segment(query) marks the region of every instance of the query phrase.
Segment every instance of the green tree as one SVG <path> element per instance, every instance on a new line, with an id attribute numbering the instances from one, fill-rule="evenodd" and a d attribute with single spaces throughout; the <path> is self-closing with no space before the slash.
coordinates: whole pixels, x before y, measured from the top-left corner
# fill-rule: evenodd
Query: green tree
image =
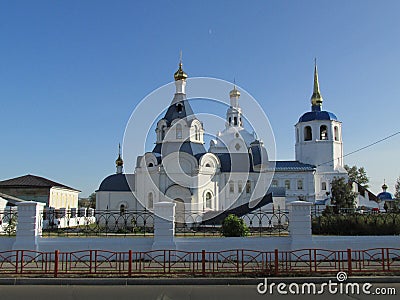
<path id="1" fill-rule="evenodd" d="M 222 235 L 226 237 L 242 237 L 247 235 L 249 231 L 248 227 L 247 226 L 242 219 L 233 214 L 229 214 L 223 221 L 222 226 Z"/>
<path id="2" fill-rule="evenodd" d="M 344 177 L 336 177 L 332 180 L 331 187 L 331 192 L 332 194 L 331 203 L 335 205 L 335 212 L 338 213 L 340 209 L 345 208 L 355 208 L 355 202 L 357 195 L 357 193 L 352 191 L 352 186 L 347 182 L 346 181 Z"/>
<path id="3" fill-rule="evenodd" d="M 350 181 L 359 183 L 359 184 L 365 188 L 367 188 L 369 187 L 368 182 L 369 184 L 369 180 L 366 172 L 364 167 L 361 167 L 359 168 L 355 165 L 351 167 L 347 165 L 344 166 L 344 167 L 348 173 L 349 179 Z"/>
<path id="4" fill-rule="evenodd" d="M 396 181 L 395 186 L 395 191 L 394 195 L 395 201 L 395 209 L 393 209 L 397 212 L 399 211 L 400 207 L 399 208 L 400 202 L 400 176 L 399 176 Z"/>
<path id="5" fill-rule="evenodd" d="M 90 207 L 89 199 L 87 198 L 80 198 L 78 201 L 78 206 L 81 207 Z"/>
<path id="6" fill-rule="evenodd" d="M 333 214 L 334 212 L 334 210 L 332 206 L 328 205 L 329 206 L 326 206 L 322 213 L 323 216 L 328 216 Z"/>
<path id="7" fill-rule="evenodd" d="M 96 193 L 93 192 L 88 198 L 89 200 L 89 207 L 92 208 L 96 208 Z"/>
<path id="8" fill-rule="evenodd" d="M 14 213 L 11 217 L 12 218 L 9 218 L 7 226 L 6 225 L 5 231 L 8 235 L 12 235 L 16 234 L 17 217 Z"/>
<path id="9" fill-rule="evenodd" d="M 400 199 L 400 176 L 399 176 L 396 181 L 395 186 L 395 191 L 394 196 L 396 199 Z"/>

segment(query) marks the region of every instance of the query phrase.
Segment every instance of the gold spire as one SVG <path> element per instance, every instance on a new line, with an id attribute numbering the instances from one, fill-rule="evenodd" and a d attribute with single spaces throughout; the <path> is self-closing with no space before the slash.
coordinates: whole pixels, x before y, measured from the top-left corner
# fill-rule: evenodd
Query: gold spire
<path id="1" fill-rule="evenodd" d="M 119 152 L 118 157 L 116 161 L 116 165 L 117 167 L 122 166 L 123 166 L 123 161 L 121 157 L 121 147 L 119 143 Z"/>
<path id="2" fill-rule="evenodd" d="M 231 98 L 232 97 L 240 97 L 240 92 L 237 90 L 236 85 L 235 78 L 234 80 L 234 86 L 233 90 L 231 90 L 229 94 Z"/>
<path id="3" fill-rule="evenodd" d="M 318 77 L 318 73 L 316 60 L 315 58 L 314 75 L 314 80 L 313 93 L 311 98 L 311 102 L 313 106 L 321 106 L 323 101 L 323 99 L 320 93 Z"/>
<path id="4" fill-rule="evenodd" d="M 182 51 L 180 51 L 180 59 L 179 66 L 178 70 L 174 73 L 174 77 L 175 81 L 182 80 L 186 80 L 188 76 L 183 70 L 182 67 Z"/>

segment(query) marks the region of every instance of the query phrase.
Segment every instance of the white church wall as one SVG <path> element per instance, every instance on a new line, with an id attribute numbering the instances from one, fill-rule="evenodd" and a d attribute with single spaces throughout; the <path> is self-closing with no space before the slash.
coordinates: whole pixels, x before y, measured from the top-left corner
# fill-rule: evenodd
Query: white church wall
<path id="1" fill-rule="evenodd" d="M 336 178 L 338 178 L 343 177 L 347 179 L 348 175 L 346 171 L 342 171 L 324 172 L 317 169 L 317 171 L 315 174 L 315 185 L 314 189 L 315 189 L 316 200 L 322 200 L 327 198 L 326 192 L 330 193 L 331 187 L 331 182 Z M 324 183 L 325 181 L 326 187 L 325 191 L 322 188 L 322 183 Z"/>
<path id="2" fill-rule="evenodd" d="M 296 124 L 296 135 L 298 131 L 298 137 L 296 137 L 296 147 L 295 145 L 296 160 L 318 166 L 321 171 L 332 171 L 338 167 L 343 167 L 343 146 L 341 136 L 341 123 L 334 120 L 329 121 L 321 120 L 315 120 Z M 305 139 L 305 128 L 309 126 L 312 130 L 312 139 L 307 141 Z M 328 130 L 326 140 L 321 138 L 320 131 L 321 126 L 326 126 Z M 337 142 L 335 139 L 335 127 L 337 127 Z"/>
<path id="3" fill-rule="evenodd" d="M 153 166 L 149 168 L 143 160 L 140 167 L 136 167 L 135 178 L 135 196 L 140 204 L 138 207 L 144 206 L 149 209 L 151 209 L 151 206 L 160 201 L 160 191 L 163 192 L 165 191 L 164 187 L 165 183 L 160 175 L 159 166 L 155 165 L 156 162 L 152 161 Z"/>
<path id="4" fill-rule="evenodd" d="M 132 210 L 136 210 L 141 209 L 142 206 L 137 202 L 135 197 L 132 192 L 118 192 L 114 191 L 112 192 L 102 191 L 98 191 L 96 194 L 96 210 L 107 210 L 120 211 L 121 204 L 125 205 L 125 209 Z"/>
<path id="5" fill-rule="evenodd" d="M 380 205 L 375 201 L 370 199 L 369 196 L 369 194 L 367 190 L 364 191 L 364 193 L 360 193 L 358 186 L 356 183 L 353 183 L 353 191 L 357 193 L 356 203 L 356 207 L 374 208 L 378 208 L 381 209 Z"/>
<path id="6" fill-rule="evenodd" d="M 286 188 L 285 183 L 286 179 L 290 181 L 290 188 L 286 190 L 286 202 L 288 203 L 299 200 L 299 198 L 312 202 L 314 202 L 315 197 L 314 190 L 314 176 L 312 172 L 306 172 L 278 171 L 280 172 L 275 172 L 274 176 L 273 181 L 276 180 L 277 186 Z M 299 185 L 299 181 L 303 182 L 302 183 L 302 189 Z M 271 185 L 273 186 L 274 181 Z"/>

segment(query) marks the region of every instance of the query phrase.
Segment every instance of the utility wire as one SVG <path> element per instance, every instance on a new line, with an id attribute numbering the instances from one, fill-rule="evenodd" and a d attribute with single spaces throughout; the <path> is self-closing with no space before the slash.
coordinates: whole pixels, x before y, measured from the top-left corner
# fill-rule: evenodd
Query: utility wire
<path id="1" fill-rule="evenodd" d="M 400 131 L 398 131 L 382 139 L 376 141 L 370 144 L 355 150 L 340 157 L 341 158 L 343 158 L 358 152 L 375 145 L 393 137 L 399 134 L 400 134 Z M 333 162 L 337 159 L 334 159 L 317 165 L 317 167 L 331 162 Z"/>

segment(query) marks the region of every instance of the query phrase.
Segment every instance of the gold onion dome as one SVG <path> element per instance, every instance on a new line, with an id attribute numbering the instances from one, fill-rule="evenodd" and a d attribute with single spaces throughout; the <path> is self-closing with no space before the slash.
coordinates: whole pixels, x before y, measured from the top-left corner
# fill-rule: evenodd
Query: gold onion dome
<path id="1" fill-rule="evenodd" d="M 175 81 L 182 80 L 186 80 L 188 76 L 183 70 L 182 67 L 182 62 L 180 62 L 179 65 L 179 69 L 174 73 L 174 77 Z"/>
<path id="2" fill-rule="evenodd" d="M 123 161 L 121 157 L 121 145 L 119 144 L 118 158 L 117 159 L 115 162 L 116 162 L 116 166 L 118 167 L 123 166 Z"/>
<path id="3" fill-rule="evenodd" d="M 117 159 L 116 162 L 116 166 L 123 166 L 123 161 L 120 154 L 119 154 Z"/>
<path id="4" fill-rule="evenodd" d="M 315 60 L 314 75 L 314 80 L 313 93 L 311 98 L 311 102 L 313 106 L 319 106 L 322 104 L 323 100 L 322 96 L 320 92 L 319 85 L 318 77 L 318 73 L 316 61 Z"/>
<path id="5" fill-rule="evenodd" d="M 233 90 L 231 90 L 229 94 L 231 98 L 232 97 L 240 97 L 240 92 L 236 89 L 236 85 L 235 84 Z"/>

